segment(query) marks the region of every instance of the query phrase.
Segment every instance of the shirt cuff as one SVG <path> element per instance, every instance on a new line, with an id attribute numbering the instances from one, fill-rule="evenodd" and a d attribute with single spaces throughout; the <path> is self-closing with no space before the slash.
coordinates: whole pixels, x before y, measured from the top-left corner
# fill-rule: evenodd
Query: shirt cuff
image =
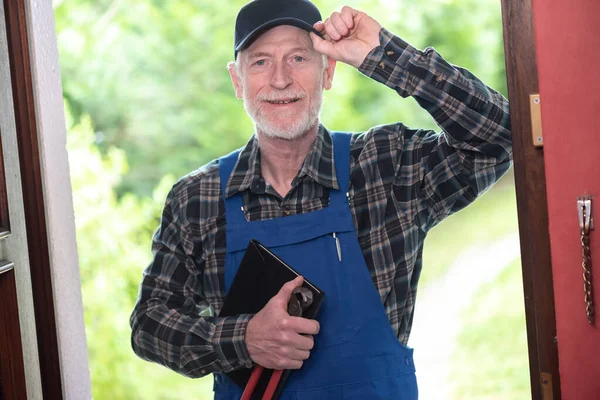
<path id="1" fill-rule="evenodd" d="M 216 353 L 223 372 L 229 372 L 236 369 L 243 368 L 251 368 L 253 364 L 246 345 L 245 339 L 248 322 L 254 316 L 251 314 L 241 314 L 241 315 L 230 317 L 217 318 L 213 338 Z"/>
<path id="2" fill-rule="evenodd" d="M 407 71 L 410 65 L 410 60 L 414 57 L 419 55 L 420 51 L 386 29 L 382 27 L 379 34 L 380 45 L 374 48 L 367 56 L 359 68 L 360 72 L 369 77 L 392 88 L 397 90 L 401 89 L 398 85 L 407 78 Z"/>

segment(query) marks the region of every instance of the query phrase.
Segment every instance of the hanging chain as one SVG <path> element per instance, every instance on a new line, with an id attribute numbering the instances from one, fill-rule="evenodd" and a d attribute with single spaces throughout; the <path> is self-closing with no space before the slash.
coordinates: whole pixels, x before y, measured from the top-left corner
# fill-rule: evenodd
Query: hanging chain
<path id="1" fill-rule="evenodd" d="M 589 229 L 582 229 L 581 232 L 582 256 L 582 263 L 584 284 L 584 288 L 586 308 L 586 313 L 588 318 L 588 322 L 593 325 L 594 323 L 594 310 L 592 286 L 592 272 L 591 267 L 590 246 Z M 585 221 L 586 213 L 590 211 L 587 210 L 585 204 L 583 207 L 583 216 Z"/>

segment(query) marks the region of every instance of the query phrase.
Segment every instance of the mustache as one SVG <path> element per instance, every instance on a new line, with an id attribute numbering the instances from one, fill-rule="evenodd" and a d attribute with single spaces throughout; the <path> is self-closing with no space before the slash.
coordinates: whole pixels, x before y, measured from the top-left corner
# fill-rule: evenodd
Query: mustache
<path id="1" fill-rule="evenodd" d="M 274 92 L 262 94 L 256 96 L 255 100 L 260 101 L 281 101 L 293 99 L 302 99 L 306 97 L 306 93 L 302 92 L 292 91 L 287 91 L 285 92 Z"/>

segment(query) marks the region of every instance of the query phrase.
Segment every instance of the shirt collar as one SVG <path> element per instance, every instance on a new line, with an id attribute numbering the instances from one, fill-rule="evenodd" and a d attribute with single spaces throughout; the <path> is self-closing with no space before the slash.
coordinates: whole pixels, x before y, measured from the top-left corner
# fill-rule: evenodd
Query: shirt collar
<path id="1" fill-rule="evenodd" d="M 297 176 L 292 183 L 293 188 L 303 177 L 308 176 L 316 182 L 324 186 L 335 190 L 339 190 L 334 162 L 334 153 L 332 139 L 330 133 L 321 124 L 316 139 L 311 149 L 307 155 Z M 245 146 L 240 152 L 235 166 L 226 187 L 226 198 L 254 187 L 262 187 L 263 183 L 261 182 L 260 153 L 258 140 L 254 134 Z"/>

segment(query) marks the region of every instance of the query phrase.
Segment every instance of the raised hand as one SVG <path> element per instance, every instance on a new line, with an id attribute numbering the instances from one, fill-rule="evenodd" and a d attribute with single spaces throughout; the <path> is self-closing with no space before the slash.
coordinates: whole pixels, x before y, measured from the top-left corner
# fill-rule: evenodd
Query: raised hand
<path id="1" fill-rule="evenodd" d="M 362 63 L 371 50 L 379 45 L 379 33 L 381 26 L 378 22 L 363 12 L 359 11 L 345 5 L 339 12 L 335 12 L 323 22 L 317 22 L 313 27 L 324 36 L 324 39 L 311 32 L 310 35 L 314 49 L 336 61 L 340 61 L 358 68 Z"/>
<path id="2" fill-rule="evenodd" d="M 288 302 L 294 288 L 302 286 L 303 277 L 299 277 L 287 283 L 281 288 L 278 294 L 271 299 L 264 308 L 253 317 L 248 323 L 245 340 L 251 359 L 257 364 L 270 369 L 299 369 L 309 356 L 314 344 L 313 336 L 319 332 L 319 323 L 314 320 L 290 316 L 287 311 Z"/>

